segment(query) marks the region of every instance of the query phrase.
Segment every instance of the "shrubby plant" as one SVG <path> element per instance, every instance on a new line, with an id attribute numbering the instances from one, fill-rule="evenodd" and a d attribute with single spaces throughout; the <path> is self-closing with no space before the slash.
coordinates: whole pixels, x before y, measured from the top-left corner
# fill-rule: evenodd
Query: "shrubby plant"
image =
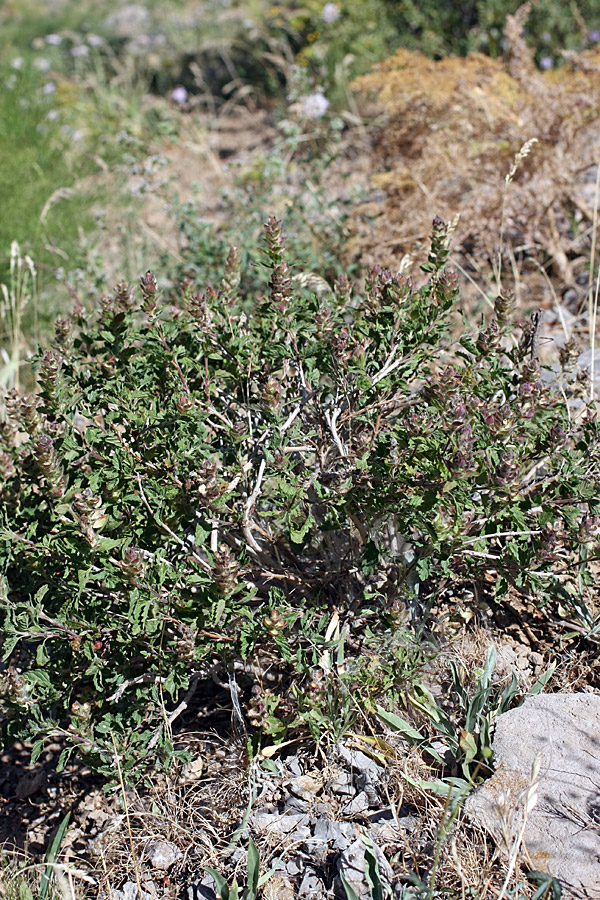
<path id="1" fill-rule="evenodd" d="M 322 735 L 330 716 L 360 707 L 369 710 L 413 676 L 418 657 L 409 637 L 439 589 L 453 580 L 474 581 L 499 597 L 513 591 L 543 604 L 580 606 L 591 577 L 588 567 L 598 532 L 598 426 L 592 410 L 571 411 L 567 401 L 578 383 L 544 381 L 537 358 L 535 322 L 513 327 L 509 293 L 496 299 L 495 318 L 453 340 L 451 326 L 459 298 L 457 274 L 447 266 L 449 228 L 435 220 L 424 286 L 375 266 L 359 291 L 342 275 L 323 297 L 294 287 L 280 222 L 272 217 L 266 225 L 264 262 L 270 272 L 269 288 L 259 296 L 240 295 L 240 251 L 231 249 L 218 288 L 184 289 L 178 306 L 165 302 L 150 271 L 135 292 L 122 283 L 93 316 L 78 307 L 70 318 L 58 318 L 54 344 L 37 358 L 39 393 L 7 396 L 0 459 L 0 622 L 5 666 L 0 677 L 7 731 L 37 739 L 34 756 L 45 738 L 60 736 L 108 772 L 115 744 L 129 778 L 173 753 L 170 726 L 199 683 L 212 676 L 229 685 L 238 729 L 253 725 L 277 739 L 303 727 Z"/>

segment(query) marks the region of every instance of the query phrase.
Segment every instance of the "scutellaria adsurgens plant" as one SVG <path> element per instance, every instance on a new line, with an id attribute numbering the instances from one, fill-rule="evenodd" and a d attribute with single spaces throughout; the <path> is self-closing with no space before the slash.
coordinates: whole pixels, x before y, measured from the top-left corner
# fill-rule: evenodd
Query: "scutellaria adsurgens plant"
<path id="1" fill-rule="evenodd" d="M 321 298 L 294 289 L 280 223 L 275 218 L 266 223 L 265 260 L 271 271 L 269 290 L 257 298 L 239 296 L 239 250 L 231 250 L 220 288 L 197 293 L 185 286 L 180 305 L 166 305 L 151 271 L 143 277 L 138 293 L 123 284 L 88 318 L 81 309 L 57 324 L 55 347 L 38 355 L 39 394 L 7 397 L 0 458 L 0 607 L 5 667 L 0 676 L 3 712 L 9 731 L 39 738 L 62 735 L 99 767 L 109 769 L 114 739 L 127 772 L 170 755 L 169 708 L 197 680 L 219 674 L 248 693 L 247 720 L 277 737 L 304 724 L 317 730 L 327 725 L 323 709 L 348 712 L 358 694 L 367 708 L 411 671 L 410 620 L 443 583 L 487 578 L 499 596 L 513 589 L 544 603 L 568 602 L 585 609 L 590 551 L 598 535 L 598 428 L 593 411 L 564 403 L 577 382 L 543 380 L 536 354 L 535 321 L 513 331 L 510 294 L 497 297 L 495 318 L 453 340 L 449 323 L 459 300 L 458 275 L 447 266 L 448 226 L 435 220 L 425 286 L 375 266 L 359 292 L 344 276 Z M 281 689 L 262 680 L 266 667 L 281 674 Z M 378 660 L 403 659 L 396 671 Z"/>

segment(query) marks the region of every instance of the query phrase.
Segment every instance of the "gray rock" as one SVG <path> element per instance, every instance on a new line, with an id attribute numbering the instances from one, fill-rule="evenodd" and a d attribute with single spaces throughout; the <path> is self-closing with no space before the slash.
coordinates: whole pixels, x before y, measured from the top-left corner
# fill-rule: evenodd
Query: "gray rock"
<path id="1" fill-rule="evenodd" d="M 337 744 L 335 749 L 339 755 L 352 770 L 368 777 L 372 783 L 376 783 L 380 780 L 380 776 L 382 771 L 381 767 L 373 760 L 361 751 L 348 749 L 343 744 Z"/>
<path id="2" fill-rule="evenodd" d="M 356 797 L 346 804 L 343 811 L 345 815 L 349 816 L 361 814 L 362 813 L 369 809 L 370 802 L 368 794 L 364 791 L 361 791 Z"/>
<path id="3" fill-rule="evenodd" d="M 600 898 L 600 766 L 598 748 L 600 740 L 600 696 L 594 693 L 545 695 L 527 698 L 522 706 L 498 717 L 493 743 L 496 770 L 493 776 L 467 800 L 466 808 L 470 816 L 494 835 L 500 847 L 506 851 L 506 841 L 502 838 L 507 829 L 512 841 L 521 828 L 528 794 L 531 802 L 531 771 L 537 756 L 540 760 L 536 803 L 528 813 L 523 842 L 534 869 L 547 871 L 562 883 L 564 897 Z"/>
<path id="4" fill-rule="evenodd" d="M 141 895 L 139 894 L 137 884 L 131 881 L 124 884 L 121 890 L 112 891 L 113 900 L 154 900 L 153 895 L 142 890 Z"/>
<path id="5" fill-rule="evenodd" d="M 293 877 L 301 873 L 304 869 L 304 863 L 302 859 L 297 857 L 294 857 L 288 860 L 285 867 L 287 874 Z"/>
<path id="6" fill-rule="evenodd" d="M 342 772 L 330 783 L 329 787 L 332 793 L 338 796 L 353 796 L 356 792 L 353 783 L 353 778 L 351 774 Z"/>
<path id="7" fill-rule="evenodd" d="M 283 784 L 294 796 L 307 801 L 312 800 L 320 791 L 322 786 L 320 781 L 308 775 L 303 775 Z"/>
<path id="8" fill-rule="evenodd" d="M 319 840 L 331 845 L 333 849 L 339 852 L 345 851 L 351 844 L 355 840 L 357 832 L 357 826 L 349 822 L 337 822 L 329 819 L 321 818 L 315 823 L 313 835 L 315 840 Z"/>
<path id="9" fill-rule="evenodd" d="M 316 900 L 321 897 L 324 892 L 324 885 L 322 881 L 313 869 L 307 868 L 298 891 L 298 897 L 303 898 L 307 898 L 307 900 Z"/>
<path id="10" fill-rule="evenodd" d="M 366 864 L 365 857 L 366 845 L 362 837 L 358 837 L 340 857 L 338 861 L 338 871 L 355 892 L 360 900 L 371 900 L 371 890 L 365 875 Z M 380 848 L 373 842 L 373 852 L 377 861 L 381 882 L 389 886 L 393 873 L 391 867 L 385 858 Z"/>
<path id="11" fill-rule="evenodd" d="M 309 801 L 292 796 L 286 799 L 284 808 L 286 814 L 303 814 L 307 813 L 309 806 Z"/>
<path id="12" fill-rule="evenodd" d="M 308 826 L 309 818 L 307 814 L 300 814 L 282 815 L 278 813 L 262 813 L 253 815 L 252 821 L 254 826 L 257 830 L 276 837 L 282 838 L 286 836 L 291 836 L 295 840 L 303 840 L 311 837 L 311 832 Z"/>
<path id="13" fill-rule="evenodd" d="M 174 844 L 168 841 L 162 840 L 150 842 L 146 849 L 146 856 L 154 868 L 162 870 L 168 870 L 178 860 L 183 856 L 181 850 Z"/>

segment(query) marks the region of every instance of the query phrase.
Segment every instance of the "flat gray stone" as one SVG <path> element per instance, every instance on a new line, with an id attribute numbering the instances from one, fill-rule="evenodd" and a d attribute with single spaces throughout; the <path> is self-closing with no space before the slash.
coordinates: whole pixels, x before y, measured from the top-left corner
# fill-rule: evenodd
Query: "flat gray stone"
<path id="1" fill-rule="evenodd" d="M 368 777 L 371 782 L 375 784 L 379 781 L 382 769 L 375 761 L 361 751 L 349 749 L 342 744 L 337 744 L 335 748 L 339 755 L 347 765 L 352 770 Z"/>
<path id="2" fill-rule="evenodd" d="M 292 836 L 296 840 L 302 840 L 310 837 L 311 832 L 307 824 L 310 817 L 306 814 L 300 814 L 282 815 L 278 813 L 261 813 L 253 816 L 252 822 L 255 828 L 263 833 L 276 836 L 280 838 L 287 836 Z"/>
<path id="3" fill-rule="evenodd" d="M 113 900 L 154 900 L 153 895 L 143 890 L 141 891 L 141 898 L 138 890 L 137 883 L 129 881 L 124 884 L 121 890 L 113 891 Z"/>
<path id="4" fill-rule="evenodd" d="M 161 870 L 167 870 L 183 856 L 182 852 L 176 845 L 171 842 L 163 840 L 150 842 L 146 849 L 146 855 L 154 868 Z"/>
<path id="5" fill-rule="evenodd" d="M 350 822 L 341 822 L 333 821 L 329 819 L 321 818 L 316 821 L 313 835 L 315 840 L 319 840 L 327 844 L 331 844 L 334 849 L 340 852 L 345 851 L 351 844 L 356 837 L 357 831 L 357 826 Z"/>
<path id="6" fill-rule="evenodd" d="M 525 849 L 534 869 L 548 872 L 562 883 L 564 898 L 600 898 L 600 695 L 587 693 L 545 695 L 527 698 L 522 706 L 499 716 L 496 723 L 493 746 L 496 771 L 492 777 L 467 800 L 466 809 L 470 816 L 492 834 L 501 848 L 506 848 L 505 833 L 512 841 L 522 826 L 524 809 L 531 783 L 531 774 L 536 756 L 540 758 L 536 803 L 527 816 L 524 838 Z"/>

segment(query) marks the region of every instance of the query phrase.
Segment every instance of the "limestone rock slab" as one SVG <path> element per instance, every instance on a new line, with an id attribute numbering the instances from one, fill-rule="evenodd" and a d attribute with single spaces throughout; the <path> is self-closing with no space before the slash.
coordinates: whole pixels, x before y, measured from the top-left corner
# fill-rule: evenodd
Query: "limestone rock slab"
<path id="1" fill-rule="evenodd" d="M 519 833 L 523 820 L 523 812 L 531 783 L 532 768 L 538 754 L 540 762 L 537 789 L 537 802 L 527 817 L 524 835 L 524 848 L 534 869 L 548 872 L 562 883 L 564 897 L 600 900 L 600 695 L 588 693 L 549 694 L 527 698 L 523 705 L 498 716 L 493 742 L 495 774 L 467 800 L 466 807 L 470 817 L 492 833 L 500 847 L 505 847 Z"/>

